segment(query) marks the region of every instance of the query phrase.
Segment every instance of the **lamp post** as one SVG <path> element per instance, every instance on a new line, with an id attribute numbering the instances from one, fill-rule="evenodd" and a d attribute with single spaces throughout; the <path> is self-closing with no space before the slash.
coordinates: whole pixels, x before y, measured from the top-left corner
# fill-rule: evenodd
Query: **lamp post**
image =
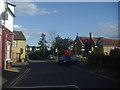
<path id="1" fill-rule="evenodd" d="M 85 50 L 83 46 L 82 45 L 82 50 L 81 48 L 82 53 L 82 57 L 83 57 L 83 53 Z"/>
<path id="2" fill-rule="evenodd" d="M 58 60 L 58 49 L 56 47 L 55 51 L 57 54 L 57 62 Z"/>

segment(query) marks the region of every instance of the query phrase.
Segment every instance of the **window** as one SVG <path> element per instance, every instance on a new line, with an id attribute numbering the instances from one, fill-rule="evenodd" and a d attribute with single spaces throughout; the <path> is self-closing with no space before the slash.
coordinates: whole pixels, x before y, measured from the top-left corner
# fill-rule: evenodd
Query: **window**
<path id="1" fill-rule="evenodd" d="M 13 46 L 16 47 L 17 47 L 17 41 L 13 41 Z"/>
<path id="2" fill-rule="evenodd" d="M 10 59 L 10 43 L 12 42 L 8 41 L 7 42 L 7 59 Z"/>

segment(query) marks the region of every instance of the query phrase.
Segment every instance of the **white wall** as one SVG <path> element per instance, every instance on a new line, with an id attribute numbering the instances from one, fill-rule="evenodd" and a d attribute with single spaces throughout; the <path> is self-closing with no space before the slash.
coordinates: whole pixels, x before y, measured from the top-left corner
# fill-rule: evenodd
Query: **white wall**
<path id="1" fill-rule="evenodd" d="M 0 24 L 2 24 L 1 16 L 2 12 L 4 12 L 5 9 L 4 0 L 0 0 Z"/>
<path id="2" fill-rule="evenodd" d="M 8 16 L 8 20 L 4 20 L 6 21 L 4 22 L 5 21 L 0 19 L 0 23 L 3 25 L 12 32 L 13 32 L 13 25 L 14 17 L 8 12 L 7 11 Z M 5 7 L 4 0 L 0 0 L 0 13 L 4 12 L 5 11 Z M 14 6 L 10 5 L 8 5 L 8 6 L 13 13 L 14 13 Z M 5 26 L 4 24 L 5 22 Z"/>
<path id="3" fill-rule="evenodd" d="M 12 32 L 13 32 L 13 18 L 10 13 L 6 12 L 8 13 L 8 20 L 5 20 L 5 27 L 8 29 Z"/>
<path id="4" fill-rule="evenodd" d="M 5 25 L 12 33 L 13 31 L 13 26 L 14 18 L 8 11 L 8 20 L 6 20 Z M 14 13 L 14 6 L 10 5 L 8 5 L 8 6 L 13 13 Z"/>

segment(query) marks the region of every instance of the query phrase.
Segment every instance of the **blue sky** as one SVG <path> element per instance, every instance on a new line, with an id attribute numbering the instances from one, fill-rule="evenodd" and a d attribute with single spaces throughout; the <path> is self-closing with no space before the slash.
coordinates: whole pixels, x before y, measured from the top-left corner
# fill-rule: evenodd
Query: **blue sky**
<path id="1" fill-rule="evenodd" d="M 27 39 L 27 44 L 30 45 L 37 45 L 37 43 L 39 40 L 40 36 L 42 32 L 46 34 L 46 37 L 48 41 L 49 39 L 49 32 L 53 32 L 53 31 L 57 34 L 55 35 L 59 35 L 63 38 L 65 38 L 69 37 L 73 39 L 74 40 L 76 36 L 77 32 L 79 36 L 89 36 L 89 33 L 92 32 L 96 38 L 97 37 L 102 36 L 106 38 L 111 38 L 116 39 L 118 36 L 118 24 L 118 3 L 116 2 L 30 2 L 32 3 L 28 2 L 27 3 L 23 2 L 21 3 L 19 2 L 16 3 L 15 14 L 16 16 L 14 20 L 14 30 L 22 30 L 25 35 Z"/>

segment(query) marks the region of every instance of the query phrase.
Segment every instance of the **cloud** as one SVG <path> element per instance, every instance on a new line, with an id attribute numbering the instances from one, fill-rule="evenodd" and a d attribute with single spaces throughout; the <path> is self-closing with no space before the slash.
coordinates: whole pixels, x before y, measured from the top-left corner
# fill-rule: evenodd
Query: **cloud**
<path id="1" fill-rule="evenodd" d="M 22 31 L 24 34 L 27 40 L 37 39 L 38 37 L 38 40 L 43 32 L 45 35 L 47 35 L 49 34 L 41 31 L 45 31 L 42 29 L 37 29 L 33 28 L 35 29 L 26 28 L 21 25 L 14 25 L 13 27 L 15 31 Z"/>
<path id="2" fill-rule="evenodd" d="M 23 28 L 21 25 L 13 25 L 14 30 L 19 30 Z"/>
<path id="3" fill-rule="evenodd" d="M 39 15 L 45 14 L 47 14 L 56 13 L 54 14 L 58 13 L 58 10 L 50 10 L 52 11 L 45 9 L 47 8 L 38 8 L 34 3 L 26 2 L 27 3 L 23 2 L 16 2 L 16 8 L 15 9 L 16 15 L 22 15 L 20 16 L 28 15 L 32 15 L 30 16 L 35 15 L 41 14 Z"/>
<path id="4" fill-rule="evenodd" d="M 30 32 L 28 31 L 29 30 L 20 25 L 14 25 L 13 28 L 15 31 L 22 31 L 26 38 L 27 39 L 31 38 L 30 37 Z"/>
<path id="5" fill-rule="evenodd" d="M 58 13 L 60 11 L 56 10 L 53 10 L 53 13 Z"/>
<path id="6" fill-rule="evenodd" d="M 118 39 L 118 24 L 106 23 L 104 23 L 100 25 L 101 28 L 94 31 L 94 33 L 93 31 L 94 35 L 98 36 L 102 36 L 106 38 Z"/>

